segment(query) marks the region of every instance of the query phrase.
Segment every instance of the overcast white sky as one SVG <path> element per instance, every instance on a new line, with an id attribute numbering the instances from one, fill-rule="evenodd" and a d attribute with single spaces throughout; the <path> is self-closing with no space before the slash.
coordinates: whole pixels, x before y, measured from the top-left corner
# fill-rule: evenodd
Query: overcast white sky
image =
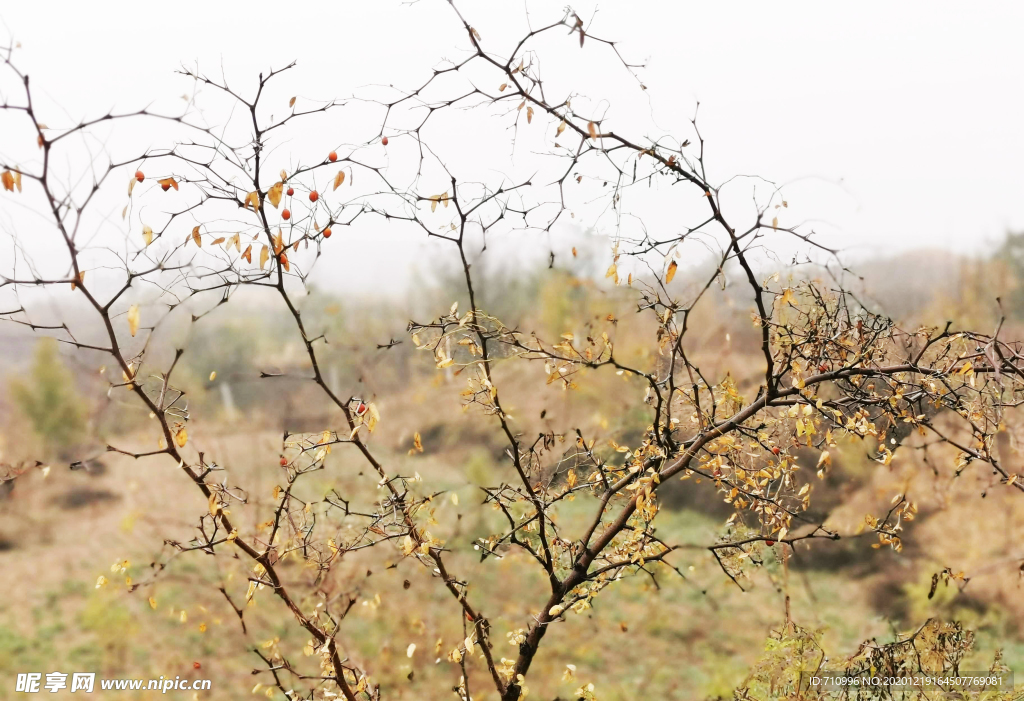
<path id="1" fill-rule="evenodd" d="M 1024 26 L 1024 3 L 883 2 L 706 3 L 646 0 L 584 0 L 573 5 L 596 35 L 617 40 L 625 57 L 648 65 L 642 73 L 649 103 L 618 76 L 629 101 L 608 108 L 644 133 L 677 133 L 683 138 L 697 99 L 714 181 L 739 173 L 755 173 L 790 186 L 786 194 L 801 219 L 813 219 L 846 249 L 863 253 L 938 246 L 967 252 L 991 245 L 1008 229 L 1024 229 L 1024 139 L 1020 134 L 1024 103 L 1024 50 L 1018 34 Z M 163 3 L 109 0 L 99 3 L 58 0 L 0 4 L 0 19 L 23 46 L 20 63 L 40 90 L 77 117 L 176 97 L 188 88 L 173 72 L 181 62 L 212 68 L 221 65 L 238 85 L 265 69 L 297 59 L 299 68 L 289 79 L 294 93 L 314 97 L 345 97 L 370 84 L 419 85 L 441 58 L 458 58 L 468 42 L 444 0 L 424 0 L 411 4 L 388 0 L 287 3 L 177 0 Z M 501 51 L 525 27 L 526 7 L 535 25 L 560 18 L 563 3 L 464 0 L 458 4 L 489 46 Z M 569 38 L 547 55 L 546 61 L 578 60 L 579 47 Z M 394 252 L 366 246 L 364 270 L 372 270 Z M 472 157 L 474 144 L 453 145 Z"/>

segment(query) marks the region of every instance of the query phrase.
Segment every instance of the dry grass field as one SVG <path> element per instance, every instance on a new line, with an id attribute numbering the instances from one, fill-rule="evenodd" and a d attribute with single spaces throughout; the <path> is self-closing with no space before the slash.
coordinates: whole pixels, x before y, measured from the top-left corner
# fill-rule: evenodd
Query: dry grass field
<path id="1" fill-rule="evenodd" d="M 588 612 L 554 626 L 547 639 L 552 653 L 536 660 L 530 693 L 541 699 L 569 698 L 581 679 L 595 682 L 602 699 L 729 697 L 763 653 L 770 632 L 785 623 L 787 594 L 794 623 L 821 632 L 824 648 L 850 655 L 866 639 L 884 641 L 933 617 L 961 621 L 979 635 L 968 669 L 986 669 L 998 648 L 1011 668 L 1024 664 L 1024 605 L 1020 596 L 1020 542 L 1024 512 L 1008 489 L 982 496 L 976 474 L 951 479 L 952 463 L 924 464 L 912 438 L 888 467 L 871 461 L 861 440 L 841 444 L 828 477 L 814 483 L 814 513 L 839 532 L 854 534 L 865 513 L 882 511 L 894 493 L 910 493 L 920 507 L 917 520 L 907 524 L 902 552 L 872 548 L 872 534 L 798 548 L 785 564 L 779 547 L 759 547 L 738 587 L 723 572 L 707 547 L 727 532 L 729 511 L 711 484 L 692 479 L 667 486 L 658 535 L 685 545 L 655 577 L 637 576 L 613 584 Z M 170 542 L 187 543 L 194 534 L 195 519 L 206 507 L 191 484 L 167 457 L 139 460 L 108 452 L 100 456 L 104 469 L 72 471 L 57 461 L 21 475 L 0 508 L 0 679 L 25 670 L 95 671 L 105 676 L 210 678 L 214 687 L 202 699 L 236 699 L 268 678 L 254 649 L 301 660 L 307 640 L 272 596 L 257 592 L 254 606 L 244 606 L 247 570 L 243 561 L 195 552 L 176 554 Z M 477 416 L 460 408 L 459 381 L 400 349 L 389 358 L 368 350 L 341 373 L 344 381 L 372 367 L 381 425 L 370 442 L 389 470 L 419 477 L 438 493 L 428 530 L 450 549 L 449 568 L 474 572 L 469 595 L 493 623 L 494 657 L 514 656 L 509 636 L 537 613 L 527 602 L 543 602 L 545 581 L 509 548 L 482 564 L 473 542 L 500 526 L 500 515 L 482 506 L 480 486 L 508 470 L 499 440 Z M 431 572 L 403 557 L 397 545 L 387 560 L 351 552 L 318 588 L 333 600 L 353 602 L 343 625 L 343 653 L 381 683 L 388 699 L 446 699 L 459 674 L 446 652 L 464 636 L 454 602 Z M 190 437 L 250 495 L 240 527 L 256 529 L 271 513 L 283 428 L 310 431 L 337 421 L 339 416 L 302 413 L 311 403 L 302 392 L 285 400 L 290 413 L 240 408 L 228 419 L 216 391 L 198 387 Z M 530 369 L 510 368 L 502 378 L 510 411 L 530 431 L 545 422 L 619 436 L 642 430 L 643 418 L 622 413 L 615 396 L 638 387 L 612 373 L 597 374 L 575 393 L 537 385 Z M 354 503 L 375 500 L 378 479 L 351 450 L 339 445 L 302 488 L 303 499 L 321 500 L 339 492 Z M 142 452 L 157 438 L 144 421 L 109 405 L 92 424 L 121 449 Z M 41 445 L 8 395 L 2 447 L 5 461 L 19 461 Z M 569 538 L 585 523 L 593 500 L 582 495 L 557 510 Z M 710 369 L 752 367 L 757 359 L 724 352 L 709 342 L 701 359 Z M 308 597 L 315 572 L 285 558 L 281 573 Z M 967 586 L 941 583 L 929 599 L 932 576 L 946 569 L 968 575 Z M 708 336 L 744 332 L 733 314 L 725 313 Z M 422 435 L 423 453 L 409 454 L 414 430 Z M 622 337 L 632 334 L 627 309 L 611 309 L 623 315 Z M 576 665 L 576 680 L 560 682 L 567 663 Z M 492 689 L 473 689 L 473 699 L 495 698 Z M 480 656 L 467 660 L 483 681 Z M 0 698 L 14 698 L 11 685 L 0 684 Z M 228 598 L 244 610 L 244 630 Z M 128 561 L 126 572 L 112 572 L 111 565 Z M 410 372 L 428 381 L 406 383 Z"/>

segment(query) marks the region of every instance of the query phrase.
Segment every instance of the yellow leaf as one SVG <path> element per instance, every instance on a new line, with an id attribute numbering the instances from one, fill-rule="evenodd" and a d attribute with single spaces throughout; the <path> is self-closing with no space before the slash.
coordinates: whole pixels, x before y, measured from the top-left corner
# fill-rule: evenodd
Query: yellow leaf
<path id="1" fill-rule="evenodd" d="M 566 127 L 566 122 L 563 118 L 557 128 L 556 133 L 556 137 L 558 136 L 563 132 Z"/>
<path id="2" fill-rule="evenodd" d="M 254 212 L 259 210 L 259 197 L 258 192 L 254 191 L 249 193 L 246 197 L 244 201 L 244 208 L 247 209 L 251 206 Z"/>
<path id="3" fill-rule="evenodd" d="M 222 508 L 220 504 L 216 493 L 211 493 L 208 499 L 209 510 L 212 516 L 216 517 L 222 512 Z"/>
<path id="4" fill-rule="evenodd" d="M 590 121 L 588 124 L 588 132 L 591 139 L 597 139 L 598 133 L 594 122 Z"/>
<path id="5" fill-rule="evenodd" d="M 340 185 L 344 183 L 346 175 L 343 170 L 339 170 L 334 180 L 333 185 L 333 189 L 336 190 Z"/>
<path id="6" fill-rule="evenodd" d="M 148 602 L 151 609 L 156 610 L 157 606 L 157 600 L 153 597 L 149 597 Z"/>
<path id="7" fill-rule="evenodd" d="M 193 228 L 191 235 L 193 240 L 198 247 L 202 247 L 202 241 L 200 233 L 200 228 L 201 227 L 197 226 Z"/>
<path id="8" fill-rule="evenodd" d="M 527 109 L 527 118 L 528 124 L 532 123 L 532 119 L 534 111 L 533 110 L 532 106 L 528 106 Z"/>
<path id="9" fill-rule="evenodd" d="M 677 270 L 677 265 L 676 261 L 672 261 L 669 265 L 665 276 L 665 280 L 666 284 L 670 283 L 673 279 Z"/>
<path id="10" fill-rule="evenodd" d="M 267 262 L 269 258 L 269 251 L 268 246 L 264 245 L 261 250 L 260 257 L 260 270 L 264 269 Z"/>
<path id="11" fill-rule="evenodd" d="M 772 221 L 772 226 L 773 230 L 777 230 L 778 226 L 778 219 L 776 216 Z"/>
<path id="12" fill-rule="evenodd" d="M 435 196 L 435 197 L 430 198 L 431 200 L 431 211 L 432 213 L 436 211 L 437 203 L 438 205 L 438 200 L 439 198 Z"/>
<path id="13" fill-rule="evenodd" d="M 380 419 L 380 415 L 378 410 L 374 403 L 370 403 L 368 406 L 369 412 L 369 418 L 367 425 L 368 430 L 372 432 Z"/>
<path id="14" fill-rule="evenodd" d="M 278 208 L 280 202 L 283 194 L 283 182 L 276 182 L 268 191 L 267 198 L 271 203 L 273 207 Z"/>
<path id="15" fill-rule="evenodd" d="M 289 101 L 289 107 L 294 107 L 296 101 L 296 97 L 292 97 Z"/>
<path id="16" fill-rule="evenodd" d="M 186 429 L 183 427 L 176 433 L 175 438 L 175 442 L 179 448 L 183 447 L 187 444 L 188 437 Z"/>
<path id="17" fill-rule="evenodd" d="M 15 186 L 15 180 L 13 175 L 11 171 L 8 170 L 0 174 L 0 181 L 2 181 L 3 186 L 5 190 L 9 191 L 13 191 Z"/>
<path id="18" fill-rule="evenodd" d="M 152 228 L 147 225 L 144 225 L 142 233 L 143 238 L 146 246 L 148 246 L 152 243 L 153 239 L 153 232 Z"/>
<path id="19" fill-rule="evenodd" d="M 247 262 L 251 263 L 251 255 L 252 245 L 250 244 L 243 253 L 241 257 L 247 261 Z"/>
<path id="20" fill-rule="evenodd" d="M 608 269 L 605 276 L 607 278 L 617 276 L 617 267 L 614 262 Z"/>
<path id="21" fill-rule="evenodd" d="M 131 305 L 127 314 L 127 319 L 131 336 L 134 337 L 138 330 L 140 322 L 140 313 L 137 305 Z"/>
<path id="22" fill-rule="evenodd" d="M 209 381 L 211 382 L 215 380 L 217 375 L 216 371 L 212 371 L 209 376 Z"/>

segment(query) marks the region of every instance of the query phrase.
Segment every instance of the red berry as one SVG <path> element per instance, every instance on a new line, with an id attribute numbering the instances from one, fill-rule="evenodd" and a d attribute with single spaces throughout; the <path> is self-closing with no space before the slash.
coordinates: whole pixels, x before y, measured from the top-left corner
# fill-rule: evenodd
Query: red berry
<path id="1" fill-rule="evenodd" d="M 332 235 L 332 231 L 329 227 L 324 229 L 323 234 L 324 238 L 328 238 Z"/>
<path id="2" fill-rule="evenodd" d="M 294 189 L 291 187 L 289 187 L 287 191 L 287 195 L 289 196 L 293 196 L 294 194 Z"/>
<path id="3" fill-rule="evenodd" d="M 764 541 L 767 546 L 773 546 L 775 543 L 775 541 L 771 540 L 766 540 Z"/>
<path id="4" fill-rule="evenodd" d="M 779 455 L 781 451 L 779 447 L 776 446 L 771 449 L 771 452 L 775 455 Z"/>
<path id="5" fill-rule="evenodd" d="M 279 462 L 281 466 L 287 466 L 288 462 L 286 458 L 282 456 Z"/>
<path id="6" fill-rule="evenodd" d="M 331 151 L 328 156 L 330 162 L 336 162 L 338 157 L 336 152 L 335 151 Z"/>
<path id="7" fill-rule="evenodd" d="M 309 200 L 312 202 L 316 202 L 318 198 L 318 192 L 314 190 L 309 193 Z"/>
<path id="8" fill-rule="evenodd" d="M 823 373 L 827 371 L 827 365 L 823 363 L 818 366 L 818 368 L 819 372 Z"/>
<path id="9" fill-rule="evenodd" d="M 201 669 L 201 663 L 198 661 L 194 661 L 193 664 L 193 668 L 196 669 Z"/>
<path id="10" fill-rule="evenodd" d="M 387 146 L 388 144 L 388 138 L 387 136 L 383 136 L 381 141 L 382 145 Z"/>
<path id="11" fill-rule="evenodd" d="M 140 170 L 139 170 L 135 172 L 135 177 L 138 182 L 142 182 L 143 181 L 145 177 L 142 171 Z"/>
<path id="12" fill-rule="evenodd" d="M 291 216 L 290 210 L 286 208 L 287 209 L 283 209 L 282 216 L 285 221 L 289 220 Z"/>

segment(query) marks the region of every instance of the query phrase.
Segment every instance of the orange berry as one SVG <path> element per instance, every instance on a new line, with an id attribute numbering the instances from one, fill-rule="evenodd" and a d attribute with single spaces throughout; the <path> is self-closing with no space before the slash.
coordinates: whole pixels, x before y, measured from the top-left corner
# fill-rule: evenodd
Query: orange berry
<path id="1" fill-rule="evenodd" d="M 387 146 L 388 144 L 388 138 L 387 136 L 383 136 L 381 142 L 383 146 Z"/>
<path id="2" fill-rule="evenodd" d="M 201 663 L 198 661 L 194 661 L 193 664 L 193 668 L 196 669 L 201 669 Z"/>
<path id="3" fill-rule="evenodd" d="M 283 209 L 282 216 L 285 221 L 289 220 L 291 216 L 290 210 L 286 208 L 287 209 Z"/>
<path id="4" fill-rule="evenodd" d="M 309 193 L 309 200 L 312 202 L 316 202 L 318 198 L 318 192 L 314 190 Z"/>
<path id="5" fill-rule="evenodd" d="M 165 192 L 169 190 L 171 186 L 169 183 L 165 183 L 161 185 L 163 191 L 165 191 Z"/>
<path id="6" fill-rule="evenodd" d="M 328 156 L 330 162 L 336 162 L 338 157 L 336 152 L 335 151 L 331 151 Z"/>
<path id="7" fill-rule="evenodd" d="M 287 195 L 289 196 L 293 196 L 294 194 L 294 189 L 291 187 L 289 187 L 287 191 Z"/>
<path id="8" fill-rule="evenodd" d="M 776 446 L 771 449 L 771 452 L 775 455 L 779 455 L 781 451 L 779 447 Z"/>
<path id="9" fill-rule="evenodd" d="M 282 456 L 279 462 L 282 467 L 287 466 L 288 462 L 286 458 Z"/>
<path id="10" fill-rule="evenodd" d="M 332 235 L 332 231 L 329 227 L 324 229 L 323 234 L 324 238 L 328 238 Z"/>
<path id="11" fill-rule="evenodd" d="M 138 182 L 141 182 L 146 178 L 141 170 L 137 170 L 135 174 L 135 177 Z"/>

